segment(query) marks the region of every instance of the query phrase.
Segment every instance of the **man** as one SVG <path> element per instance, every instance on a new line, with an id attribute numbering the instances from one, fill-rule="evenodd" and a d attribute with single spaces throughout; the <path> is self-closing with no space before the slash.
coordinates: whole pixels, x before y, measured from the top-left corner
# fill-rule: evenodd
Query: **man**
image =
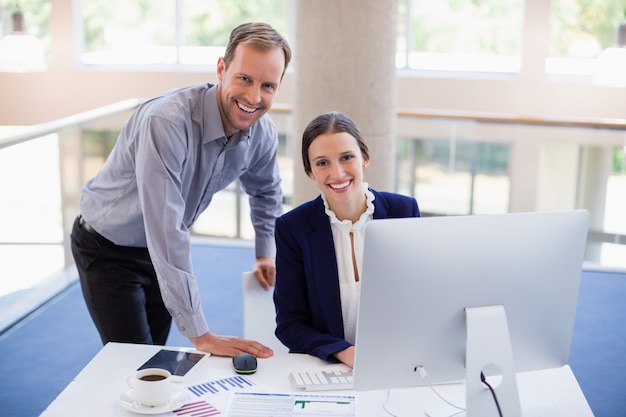
<path id="1" fill-rule="evenodd" d="M 165 344 L 172 318 L 181 334 L 189 338 L 197 349 L 225 356 L 233 356 L 245 352 L 260 357 L 272 356 L 272 350 L 254 341 L 215 335 L 210 332 L 203 311 L 191 265 L 189 228 L 209 204 L 214 194 L 238 178 L 249 195 L 256 240 L 255 275 L 266 290 L 275 280 L 275 246 L 273 234 L 275 218 L 282 213 L 282 197 L 277 161 L 278 138 L 275 126 L 267 115 L 291 57 L 291 51 L 287 41 L 268 24 L 248 22 L 232 30 L 224 56 L 217 63 L 217 85 L 198 85 L 167 92 L 142 104 L 126 122 L 111 154 L 98 174 L 84 185 L 80 203 L 80 214 L 72 227 L 72 247 L 86 304 L 103 341 Z"/>

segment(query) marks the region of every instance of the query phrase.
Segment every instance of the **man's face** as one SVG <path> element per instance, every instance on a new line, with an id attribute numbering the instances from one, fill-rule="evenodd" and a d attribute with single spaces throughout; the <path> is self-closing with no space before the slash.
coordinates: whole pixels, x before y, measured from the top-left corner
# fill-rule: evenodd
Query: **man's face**
<path id="1" fill-rule="evenodd" d="M 223 58 L 219 58 L 217 67 L 218 85 L 218 104 L 226 136 L 230 137 L 238 131 L 247 129 L 270 109 L 279 86 L 284 67 L 284 54 L 282 48 L 277 47 L 267 51 L 261 51 L 247 45 L 239 44 L 236 49 L 233 59 L 227 69 Z"/>

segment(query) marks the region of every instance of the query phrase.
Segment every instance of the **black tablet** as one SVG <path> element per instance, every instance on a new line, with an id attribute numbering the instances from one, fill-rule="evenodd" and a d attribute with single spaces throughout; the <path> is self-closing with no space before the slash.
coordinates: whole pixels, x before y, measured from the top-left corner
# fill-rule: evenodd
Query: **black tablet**
<path id="1" fill-rule="evenodd" d="M 173 381 L 178 382 L 182 382 L 190 373 L 198 368 L 211 355 L 208 353 L 191 350 L 161 349 L 137 369 L 154 368 L 159 368 L 168 370 L 172 375 Z"/>

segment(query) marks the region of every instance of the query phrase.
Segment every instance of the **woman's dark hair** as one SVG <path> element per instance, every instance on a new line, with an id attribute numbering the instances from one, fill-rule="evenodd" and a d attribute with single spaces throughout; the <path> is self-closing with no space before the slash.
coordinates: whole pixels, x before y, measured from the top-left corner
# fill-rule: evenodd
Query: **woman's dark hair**
<path id="1" fill-rule="evenodd" d="M 339 112 L 334 111 L 319 115 L 311 121 L 303 132 L 302 141 L 302 160 L 305 172 L 309 176 L 312 172 L 308 152 L 311 144 L 318 136 L 329 133 L 347 133 L 355 138 L 361 151 L 362 156 L 365 160 L 369 160 L 369 150 L 367 145 L 364 141 L 358 128 L 352 120 L 344 114 Z"/>

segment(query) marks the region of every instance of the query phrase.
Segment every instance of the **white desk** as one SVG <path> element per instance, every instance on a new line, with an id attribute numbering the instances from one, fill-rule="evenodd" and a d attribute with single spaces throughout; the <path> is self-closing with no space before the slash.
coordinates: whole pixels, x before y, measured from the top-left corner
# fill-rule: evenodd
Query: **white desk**
<path id="1" fill-rule="evenodd" d="M 123 409 L 118 403 L 120 395 L 127 390 L 125 377 L 161 348 L 157 346 L 110 343 L 104 347 L 40 416 L 47 417 L 87 416 L 93 417 L 104 416 L 108 417 L 119 416 L 138 417 L 138 414 Z M 517 374 L 522 407 L 537 410 L 553 410 L 546 415 L 585 417 L 594 416 L 570 368 L 566 367 L 544 371 Z M 292 370 L 297 370 L 330 367 L 342 367 L 343 365 L 329 364 L 309 355 L 278 353 L 273 358 L 259 360 L 257 373 L 246 377 L 255 383 L 254 389 L 258 388 L 257 392 L 283 393 L 294 392 L 287 374 Z M 394 389 L 389 392 L 390 399 L 386 407 L 398 416 L 424 416 L 424 409 L 443 406 L 443 402 L 427 387 L 415 387 L 404 389 Z M 183 385 L 191 386 L 228 377 L 235 376 L 230 358 L 212 356 L 202 367 L 189 376 Z M 343 390 L 331 393 L 340 395 L 354 394 L 356 398 L 356 417 L 389 416 L 382 407 L 388 395 L 387 391 L 352 392 Z M 447 399 L 462 404 L 464 400 L 464 385 L 439 386 L 437 391 Z M 221 416 L 227 417 L 227 410 L 219 409 L 218 401 L 212 404 L 222 412 Z M 223 397 L 228 394 L 217 394 Z"/>

